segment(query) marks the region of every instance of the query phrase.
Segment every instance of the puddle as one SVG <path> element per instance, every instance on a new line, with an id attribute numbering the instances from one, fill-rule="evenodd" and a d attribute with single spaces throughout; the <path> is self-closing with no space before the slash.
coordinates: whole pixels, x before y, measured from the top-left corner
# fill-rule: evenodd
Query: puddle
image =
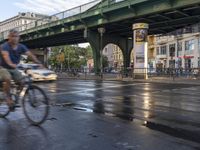
<path id="1" fill-rule="evenodd" d="M 93 113 L 103 114 L 110 117 L 116 117 L 124 120 L 137 122 L 138 123 L 142 125 L 140 126 L 144 126 L 152 130 L 158 131 L 169 135 L 175 137 L 194 142 L 200 143 L 200 133 L 198 133 L 194 131 L 186 130 L 179 128 L 174 128 L 166 125 L 145 120 L 145 118 L 136 117 L 136 116 L 126 113 L 115 113 L 107 111 L 98 111 L 94 109 L 83 107 L 85 106 L 78 106 L 74 107 L 71 107 L 75 110 L 76 110 Z"/>
<path id="2" fill-rule="evenodd" d="M 88 112 L 93 112 L 93 110 L 88 108 L 78 107 L 73 107 L 74 110 L 78 110 Z"/>
<path id="3" fill-rule="evenodd" d="M 52 105 L 54 106 L 67 107 L 73 106 L 76 104 L 69 102 L 65 103 L 58 104 L 57 103 L 55 104 Z"/>
<path id="4" fill-rule="evenodd" d="M 140 124 L 140 125 L 149 129 L 164 133 L 169 135 L 175 137 L 190 141 L 200 143 L 200 132 L 196 132 L 191 130 L 189 130 L 182 128 L 177 127 L 173 127 L 173 125 L 170 125 L 170 121 L 169 124 L 165 125 L 165 122 L 159 122 L 159 124 L 156 120 L 152 120 L 151 117 L 147 117 L 147 118 L 140 116 L 138 116 L 135 112 L 134 114 L 134 109 L 125 107 L 122 109 L 116 110 L 118 109 L 109 109 L 106 107 L 105 106 L 102 101 L 99 101 L 91 105 L 78 104 L 72 103 L 68 103 L 56 104 L 56 106 L 67 107 L 71 109 L 92 113 L 102 114 L 106 116 L 112 117 L 116 117 L 124 120 L 133 122 Z M 132 105 L 131 103 L 127 103 L 127 101 L 124 101 L 124 104 L 129 105 L 127 106 Z"/>
<path id="5" fill-rule="evenodd" d="M 191 141 L 195 142 L 200 143 L 200 133 L 194 132 L 196 131 L 191 131 L 178 128 L 175 128 L 161 124 L 153 123 L 154 122 L 144 121 L 146 122 L 142 125 L 150 129 L 157 131 L 159 131 L 172 136 L 175 137 L 180 138 Z"/>

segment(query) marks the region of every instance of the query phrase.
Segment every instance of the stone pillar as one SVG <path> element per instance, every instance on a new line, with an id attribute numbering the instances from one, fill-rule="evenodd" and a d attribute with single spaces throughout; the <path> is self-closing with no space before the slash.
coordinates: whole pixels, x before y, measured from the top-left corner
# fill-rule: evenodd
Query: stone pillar
<path id="1" fill-rule="evenodd" d="M 135 23 L 137 24 L 133 24 L 133 35 L 134 57 L 134 78 L 139 79 L 146 79 L 148 78 L 147 74 L 148 60 L 147 56 L 148 46 L 147 38 L 148 32 L 148 24 L 144 23 Z"/>

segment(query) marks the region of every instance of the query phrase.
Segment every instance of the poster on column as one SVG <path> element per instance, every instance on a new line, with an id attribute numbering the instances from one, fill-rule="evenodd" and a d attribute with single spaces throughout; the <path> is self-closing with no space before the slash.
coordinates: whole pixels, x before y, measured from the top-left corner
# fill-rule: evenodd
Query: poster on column
<path id="1" fill-rule="evenodd" d="M 137 29 L 136 32 L 136 43 L 139 44 L 141 43 L 142 44 L 145 42 L 147 42 L 147 29 Z"/>
<path id="2" fill-rule="evenodd" d="M 137 45 L 135 48 L 135 67 L 138 68 L 144 68 L 145 66 L 144 67 L 145 62 L 145 58 L 144 45 Z"/>
<path id="3" fill-rule="evenodd" d="M 147 43 L 148 29 L 148 25 L 144 23 L 137 23 L 139 24 L 135 24 L 133 25 L 134 35 L 134 46 L 135 54 L 134 52 L 135 59 L 134 63 L 135 63 L 134 67 L 137 68 L 146 68 L 147 66 Z"/>

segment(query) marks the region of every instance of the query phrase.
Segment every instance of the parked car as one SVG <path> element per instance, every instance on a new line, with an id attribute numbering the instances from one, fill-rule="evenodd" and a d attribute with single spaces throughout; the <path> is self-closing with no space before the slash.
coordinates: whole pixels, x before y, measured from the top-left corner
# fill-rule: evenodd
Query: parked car
<path id="1" fill-rule="evenodd" d="M 157 72 L 155 68 L 148 68 L 147 72 L 149 75 L 153 75 L 157 74 Z"/>
<path id="2" fill-rule="evenodd" d="M 111 74 L 112 73 L 116 74 L 120 72 L 121 71 L 115 70 L 111 70 Z"/>
<path id="3" fill-rule="evenodd" d="M 25 75 L 23 76 L 27 75 L 30 76 L 33 81 L 53 81 L 57 80 L 57 76 L 55 72 L 47 69 L 46 68 L 42 68 L 42 70 L 38 64 L 21 64 L 19 65 L 18 66 L 19 71 L 23 74 L 21 75 Z"/>

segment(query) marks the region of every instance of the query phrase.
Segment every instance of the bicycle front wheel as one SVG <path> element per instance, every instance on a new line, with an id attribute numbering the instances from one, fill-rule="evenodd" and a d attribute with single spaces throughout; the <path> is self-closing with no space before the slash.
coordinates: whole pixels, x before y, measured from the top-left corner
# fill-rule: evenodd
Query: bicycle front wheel
<path id="1" fill-rule="evenodd" d="M 29 122 L 34 125 L 39 125 L 41 124 L 47 119 L 49 111 L 49 102 L 48 98 L 45 93 L 42 89 L 34 85 L 31 85 L 26 91 L 24 96 L 22 100 L 22 104 L 24 113 Z"/>

